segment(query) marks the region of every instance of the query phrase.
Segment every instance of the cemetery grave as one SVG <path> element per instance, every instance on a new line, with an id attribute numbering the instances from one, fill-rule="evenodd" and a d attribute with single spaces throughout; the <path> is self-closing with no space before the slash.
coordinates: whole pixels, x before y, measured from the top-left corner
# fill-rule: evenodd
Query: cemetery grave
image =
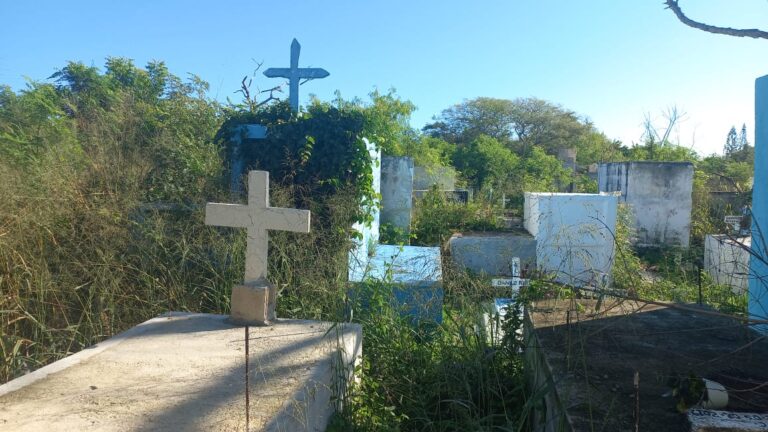
<path id="1" fill-rule="evenodd" d="M 768 406 L 768 388 L 758 386 L 768 380 L 764 365 L 768 354 L 768 341 L 761 339 L 757 333 L 735 319 L 707 314 L 707 309 L 688 304 L 685 309 L 625 300 L 605 298 L 601 301 L 582 299 L 536 301 L 527 309 L 525 335 L 525 352 L 532 392 L 545 389 L 545 407 L 536 413 L 535 430 L 550 431 L 572 430 L 583 431 L 598 429 L 617 431 L 635 430 L 636 406 L 639 397 L 639 430 L 689 431 L 687 415 L 676 411 L 676 398 L 662 396 L 670 391 L 669 380 L 679 375 L 685 377 L 692 373 L 699 377 L 716 381 L 732 391 L 726 407 L 718 408 L 741 413 L 762 413 Z M 634 388 L 634 376 L 639 373 L 639 391 Z"/>
<path id="2" fill-rule="evenodd" d="M 352 138 L 354 153 L 371 157 L 372 198 L 356 195 L 351 206 L 369 212 L 353 227 L 360 236 L 348 237 L 352 217 L 333 229 L 343 237 L 341 273 L 326 272 L 328 292 L 339 297 L 326 304 L 298 301 L 295 285 L 289 313 L 318 314 L 329 321 L 279 318 L 276 311 L 290 283 L 274 284 L 267 271 L 271 231 L 310 233 L 310 210 L 270 206 L 269 171 L 248 171 L 246 204 L 207 203 L 204 222 L 216 232 L 245 229 L 245 276 L 231 289 L 230 315 L 171 312 L 147 321 L 102 342 L 0 386 L 0 430 L 64 429 L 69 430 L 323 430 L 338 408 L 347 408 L 345 420 L 360 415 L 347 407 L 360 407 L 376 421 L 389 420 L 398 428 L 430 430 L 436 417 L 456 415 L 477 426 L 525 427 L 529 413 L 534 430 L 732 430 L 764 430 L 768 421 L 768 375 L 765 371 L 768 343 L 759 332 L 766 329 L 765 243 L 761 228 L 766 216 L 766 163 L 756 164 L 753 215 L 754 248 L 737 256 L 715 251 L 731 240 L 713 236 L 706 238 L 713 277 L 746 276 L 725 281 L 738 293 L 750 291 L 749 312 L 757 327 L 702 306 L 620 299 L 607 295 L 617 254 L 617 204 L 624 201 L 633 208 L 640 246 L 672 245 L 687 247 L 690 235 L 692 163 L 634 161 L 599 165 L 599 194 L 525 192 L 523 229 L 453 234 L 448 242 L 450 257 L 442 256 L 440 246 L 421 247 L 380 242 L 384 224 L 410 234 L 412 213 L 420 194 L 431 187 L 469 202 L 471 191 L 456 191 L 454 169 L 425 171 L 409 156 L 387 156 L 360 135 Z M 501 335 L 491 322 L 506 315 L 530 275 L 521 269 L 536 270 L 537 283 L 574 296 L 533 301 L 524 312 L 525 361 L 530 387 L 524 396 L 514 381 L 521 378 L 521 352 L 498 344 Z M 266 143 L 275 126 L 243 122 L 230 130 L 229 186 L 233 202 L 241 202 L 246 151 Z M 688 413 L 675 412 L 675 396 L 666 397 L 672 378 L 685 379 L 690 376 L 724 385 L 731 392 L 725 406 L 688 405 Z M 300 44 L 293 39 L 289 68 L 269 68 L 263 75 L 288 79 L 290 116 L 301 118 L 298 93 L 302 81 L 329 76 L 323 68 L 298 68 Z M 387 290 L 389 307 L 410 318 L 408 327 L 361 308 L 356 311 L 366 319 L 353 324 L 358 317 L 338 310 L 356 308 L 356 290 L 372 281 Z M 757 161 L 767 161 L 768 123 L 768 76 L 757 82 L 758 132 Z M 468 338 L 483 300 L 491 300 L 480 323 L 492 338 Z M 458 291 L 491 278 L 492 299 Z M 461 287 L 442 268 L 447 259 L 472 281 Z M 561 162 L 576 174 L 576 148 L 559 148 Z M 312 160 L 315 137 L 303 135 L 301 165 Z M 331 259 L 319 252 L 308 262 L 282 261 L 294 266 L 316 267 Z M 213 249 L 204 247 L 201 261 L 182 261 L 181 266 L 210 265 Z M 367 362 L 362 362 L 363 328 L 375 347 Z M 572 177 L 566 185 L 560 178 L 551 190 L 576 190 Z M 348 384 L 368 380 L 347 400 Z M 222 277 L 205 274 L 204 284 L 221 284 Z M 596 292 L 592 299 L 579 299 L 582 288 Z M 520 403 L 511 408 L 527 412 L 512 412 L 505 397 Z M 460 294 L 474 303 L 458 307 Z M 368 377 L 355 376 L 356 369 L 372 372 Z M 182 287 L 200 295 L 201 286 Z M 90 282 L 71 291 L 87 292 Z M 142 278 L 161 282 L 148 271 Z M 458 396 L 444 390 L 455 384 Z M 422 326 L 434 331 L 425 338 Z M 412 326 L 413 322 L 443 325 Z M 231 264 L 224 259 L 210 266 Z M 723 260 L 739 266 L 723 267 Z M 502 194 L 502 212 L 508 199 Z M 417 381 L 427 375 L 433 382 Z"/>
<path id="3" fill-rule="evenodd" d="M 632 162 L 601 163 L 598 168 L 598 186 L 600 192 L 620 192 L 620 202 L 628 204 L 633 214 L 638 246 L 675 246 L 688 247 L 690 238 L 693 177 L 693 165 L 689 162 L 656 162 L 634 161 Z"/>
<path id="4" fill-rule="evenodd" d="M 361 234 L 361 238 L 353 240 L 355 244 L 349 255 L 349 282 L 362 283 L 367 280 L 384 281 L 392 284 L 394 300 L 404 313 L 418 320 L 425 320 L 437 323 L 442 322 L 443 306 L 442 265 L 439 247 L 423 247 L 403 245 L 391 245 L 379 244 L 379 227 L 385 223 L 390 223 L 408 231 L 410 227 L 413 173 L 413 165 L 409 158 L 383 158 L 373 143 L 368 143 L 368 150 L 373 160 L 382 160 L 382 164 L 378 167 L 374 163 L 373 172 L 373 182 L 374 190 L 382 195 L 382 207 L 386 209 L 386 203 L 392 203 L 389 212 L 377 208 L 371 209 L 374 215 L 372 224 L 356 224 L 354 228 Z"/>

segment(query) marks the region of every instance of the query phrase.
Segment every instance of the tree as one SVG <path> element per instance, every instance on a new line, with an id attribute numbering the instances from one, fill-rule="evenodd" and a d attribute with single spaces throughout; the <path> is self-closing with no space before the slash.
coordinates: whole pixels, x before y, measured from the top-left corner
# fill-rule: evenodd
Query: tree
<path id="1" fill-rule="evenodd" d="M 492 137 L 524 158 L 534 146 L 542 147 L 547 153 L 556 154 L 559 149 L 575 147 L 580 150 L 593 146 L 608 148 L 612 144 L 606 137 L 597 131 L 591 123 L 581 118 L 577 114 L 558 105 L 536 98 L 521 98 L 513 100 L 486 98 L 481 97 L 455 105 L 445 110 L 429 124 L 422 129 L 425 134 L 453 143 L 460 147 L 468 144 L 481 135 Z M 584 154 L 602 154 L 588 151 Z"/>
<path id="2" fill-rule="evenodd" d="M 733 154 L 739 150 L 739 144 L 735 127 L 732 127 L 727 135 L 726 142 L 724 146 L 724 154 L 727 156 Z"/>
<path id="3" fill-rule="evenodd" d="M 746 124 L 743 124 L 740 132 L 738 141 L 739 145 L 739 148 L 742 149 L 749 145 L 747 138 L 747 131 Z"/>
<path id="4" fill-rule="evenodd" d="M 716 34 L 721 34 L 738 37 L 746 37 L 768 39 L 768 32 L 757 29 L 736 29 L 728 27 L 724 27 L 714 26 L 692 20 L 685 15 L 679 5 L 679 0 L 666 0 L 664 4 L 671 10 L 682 23 L 696 29 Z"/>
<path id="5" fill-rule="evenodd" d="M 482 135 L 492 138 L 502 143 L 509 143 L 513 137 L 513 131 L 512 127 L 515 121 L 514 112 L 514 102 L 509 100 L 480 97 L 475 99 L 460 103 L 442 111 L 439 117 L 433 118 L 434 122 L 425 126 L 422 130 L 427 135 L 440 138 L 446 141 L 457 144 L 471 142 Z"/>
<path id="6" fill-rule="evenodd" d="M 454 156 L 454 165 L 469 181 L 472 186 L 478 190 L 484 189 L 489 187 L 498 190 L 504 189 L 508 181 L 519 165 L 519 158 L 511 151 L 500 143 L 497 139 L 484 135 L 480 135 L 465 146 L 458 149 Z"/>

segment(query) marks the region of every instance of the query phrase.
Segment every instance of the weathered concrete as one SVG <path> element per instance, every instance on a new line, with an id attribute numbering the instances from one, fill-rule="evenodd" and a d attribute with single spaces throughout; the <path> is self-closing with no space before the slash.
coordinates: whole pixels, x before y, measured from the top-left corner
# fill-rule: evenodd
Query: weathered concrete
<path id="1" fill-rule="evenodd" d="M 217 315 L 175 313 L 169 316 L 152 319 L 126 332 L 6 384 L 0 387 L 0 431 L 245 431 L 244 329 L 230 324 L 225 316 Z M 251 430 L 280 431 L 322 431 L 334 409 L 333 396 L 343 389 L 362 348 L 361 328 L 355 325 L 296 320 L 281 320 L 279 326 L 250 328 L 250 408 Z"/>
<path id="2" fill-rule="evenodd" d="M 536 269 L 536 241 L 528 232 L 520 231 L 518 232 L 472 232 L 456 234 L 449 239 L 449 247 L 452 260 L 459 268 L 469 270 L 477 274 L 483 274 L 489 276 L 512 276 L 512 264 L 513 258 L 519 258 L 523 268 Z"/>
<path id="3" fill-rule="evenodd" d="M 693 165 L 688 162 L 619 162 L 599 164 L 598 173 L 598 187 L 600 192 L 621 192 L 621 201 L 630 206 L 634 219 L 638 246 L 676 246 L 689 247 L 692 203 Z"/>
<path id="4" fill-rule="evenodd" d="M 688 418 L 675 410 L 676 400 L 672 397 L 661 397 L 672 389 L 668 384 L 669 377 L 691 374 L 720 383 L 735 397 L 730 398 L 726 410 L 738 412 L 753 412 L 768 409 L 768 389 L 756 387 L 768 380 L 765 369 L 765 360 L 768 356 L 768 342 L 738 320 L 709 314 L 712 310 L 694 305 L 653 305 L 607 297 L 600 300 L 574 299 L 538 301 L 527 308 L 525 325 L 526 367 L 532 393 L 543 395 L 544 408 L 537 408 L 531 419 L 535 431 L 635 431 L 635 401 L 634 374 L 640 375 L 638 393 L 640 404 L 639 431 L 689 431 Z"/>
<path id="5" fill-rule="evenodd" d="M 455 190 L 456 172 L 452 167 L 439 167 L 427 168 L 420 166 L 414 166 L 413 185 L 413 191 L 422 191 L 430 189 L 434 184 L 439 190 L 448 191 Z"/>
<path id="6" fill-rule="evenodd" d="M 412 157 L 400 157 L 382 156 L 381 173 L 381 224 L 389 224 L 399 228 L 406 233 L 410 233 L 413 187 L 414 167 Z"/>
<path id="7" fill-rule="evenodd" d="M 705 239 L 704 268 L 710 275 L 715 283 L 730 286 L 735 294 L 744 294 L 748 288 L 748 284 L 751 238 L 747 237 L 741 238 L 732 238 L 726 235 L 707 235 Z"/>
<path id="8" fill-rule="evenodd" d="M 750 266 L 749 303 L 749 312 L 752 317 L 760 319 L 768 319 L 768 75 L 756 80 L 755 101 L 756 124 L 755 137 L 755 170 L 752 205 L 752 247 L 754 253 L 751 258 Z M 768 333 L 768 326 L 761 326 L 761 330 Z"/>
<path id="9" fill-rule="evenodd" d="M 536 262 L 539 269 L 554 274 L 556 281 L 574 286 L 596 285 L 600 286 L 609 284 L 608 280 L 614 261 L 614 234 L 616 226 L 618 196 L 611 195 L 553 193 L 525 193 L 524 218 L 524 225 L 536 240 Z"/>

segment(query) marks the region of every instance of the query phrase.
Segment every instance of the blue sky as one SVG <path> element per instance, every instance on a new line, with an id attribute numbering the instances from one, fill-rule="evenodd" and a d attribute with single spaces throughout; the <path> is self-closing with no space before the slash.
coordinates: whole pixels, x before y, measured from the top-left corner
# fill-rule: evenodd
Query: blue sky
<path id="1" fill-rule="evenodd" d="M 323 67 L 331 73 L 328 78 L 302 85 L 302 104 L 310 92 L 327 101 L 339 89 L 344 97 L 365 96 L 372 90 L 395 88 L 399 95 L 419 107 L 411 122 L 419 128 L 444 109 L 463 100 L 481 96 L 509 98 L 536 96 L 563 106 L 591 119 L 606 135 L 629 144 L 640 139 L 645 114 L 663 124 L 662 112 L 673 105 L 686 114 L 672 138 L 705 154 L 721 151 L 729 128 L 746 123 L 752 141 L 754 78 L 768 74 L 768 41 L 712 35 L 683 26 L 658 0 L 642 0 L 370 1 L 158 1 L 2 1 L 0 35 L 0 82 L 18 90 L 24 88 L 26 78 L 44 80 L 71 59 L 102 67 L 107 56 L 129 57 L 141 66 L 151 59 L 163 60 L 176 75 L 196 74 L 211 83 L 211 94 L 219 98 L 234 97 L 243 76 L 252 73 L 257 60 L 267 67 L 288 66 L 290 42 L 294 36 L 302 43 L 301 66 Z M 681 4 L 690 17 L 718 25 L 768 28 L 768 2 L 761 0 L 683 0 Z M 261 75 L 255 83 L 264 88 L 275 84 Z"/>

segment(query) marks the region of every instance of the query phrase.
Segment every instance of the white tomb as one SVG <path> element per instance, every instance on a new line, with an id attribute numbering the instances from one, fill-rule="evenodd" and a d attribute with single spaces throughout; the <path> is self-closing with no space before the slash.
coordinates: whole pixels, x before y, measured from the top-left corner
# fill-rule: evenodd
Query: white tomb
<path id="1" fill-rule="evenodd" d="M 748 290 L 751 237 L 744 237 L 736 238 L 721 234 L 719 235 L 707 235 L 705 239 L 704 268 L 716 284 L 730 286 L 734 294 L 743 294 Z"/>
<path id="2" fill-rule="evenodd" d="M 525 193 L 524 220 L 525 227 L 536 240 L 536 261 L 539 269 L 554 275 L 556 281 L 578 287 L 587 286 L 604 286 L 608 284 L 615 253 L 614 235 L 616 227 L 618 197 L 614 195 L 571 193 Z"/>

